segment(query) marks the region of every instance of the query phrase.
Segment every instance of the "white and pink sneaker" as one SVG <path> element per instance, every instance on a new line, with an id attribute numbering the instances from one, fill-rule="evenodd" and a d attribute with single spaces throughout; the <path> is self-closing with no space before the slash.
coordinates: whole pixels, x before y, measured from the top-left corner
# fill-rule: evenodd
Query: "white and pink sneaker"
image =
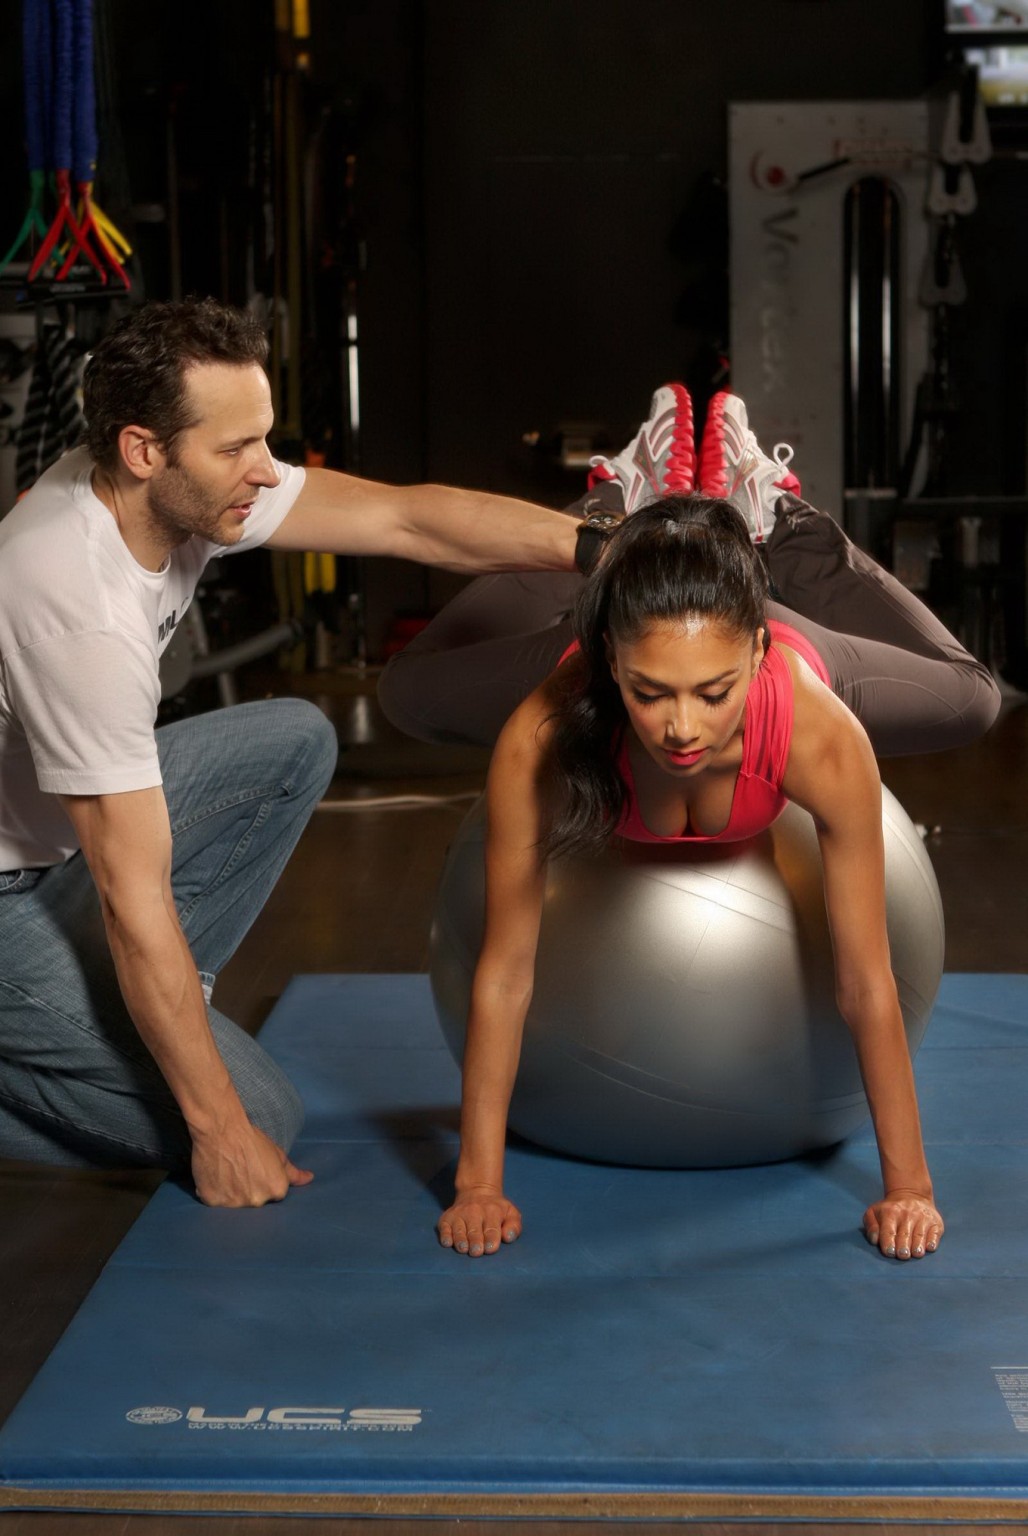
<path id="1" fill-rule="evenodd" d="M 615 480 L 620 483 L 626 514 L 669 494 L 690 494 L 695 487 L 695 455 L 692 402 L 688 391 L 682 384 L 668 384 L 657 389 L 652 397 L 649 415 L 628 445 L 613 458 L 597 456 L 590 460 L 589 488 L 593 490 L 597 484 Z"/>
<path id="2" fill-rule="evenodd" d="M 774 525 L 774 509 L 779 495 L 785 492 L 800 495 L 800 482 L 789 468 L 794 452 L 788 444 L 776 444 L 770 457 L 763 452 L 749 426 L 746 408 L 741 398 L 722 390 L 711 399 L 701 442 L 696 480 L 703 493 L 729 500 L 743 516 L 755 544 L 764 543 Z"/>

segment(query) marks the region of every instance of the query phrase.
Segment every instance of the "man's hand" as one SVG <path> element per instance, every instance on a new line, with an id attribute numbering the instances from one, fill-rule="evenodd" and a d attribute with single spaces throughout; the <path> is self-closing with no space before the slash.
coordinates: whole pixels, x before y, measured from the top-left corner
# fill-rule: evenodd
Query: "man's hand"
<path id="1" fill-rule="evenodd" d="M 231 1208 L 258 1207 L 284 1198 L 290 1188 L 308 1184 L 314 1177 L 312 1172 L 295 1167 L 280 1147 L 244 1118 L 240 1126 L 203 1138 L 193 1138 L 192 1170 L 198 1199 L 206 1205 Z"/>

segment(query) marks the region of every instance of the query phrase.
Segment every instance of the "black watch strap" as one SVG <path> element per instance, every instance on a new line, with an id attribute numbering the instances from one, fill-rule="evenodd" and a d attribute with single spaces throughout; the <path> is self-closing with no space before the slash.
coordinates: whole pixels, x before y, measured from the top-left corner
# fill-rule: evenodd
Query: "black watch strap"
<path id="1" fill-rule="evenodd" d="M 587 575 L 595 568 L 607 539 L 623 519 L 624 513 L 608 511 L 592 511 L 578 523 L 575 553 L 575 565 L 580 572 Z"/>

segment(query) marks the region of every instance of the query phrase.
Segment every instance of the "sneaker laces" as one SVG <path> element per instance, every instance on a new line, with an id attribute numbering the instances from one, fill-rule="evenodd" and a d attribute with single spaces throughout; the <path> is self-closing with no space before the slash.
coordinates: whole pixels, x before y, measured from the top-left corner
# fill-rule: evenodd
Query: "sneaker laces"
<path id="1" fill-rule="evenodd" d="M 801 490 L 800 483 L 797 477 L 789 468 L 794 456 L 794 449 L 789 443 L 779 442 L 774 445 L 771 456 L 773 461 L 783 472 L 781 478 L 774 482 L 777 487 L 794 494 L 799 495 Z"/>
<path id="2" fill-rule="evenodd" d="M 676 422 L 671 448 L 667 462 L 667 470 L 679 474 L 691 485 L 693 480 L 696 464 L 696 457 L 692 437 L 692 425 L 691 421 L 684 423 Z M 680 426 L 686 427 L 686 431 L 680 432 Z"/>

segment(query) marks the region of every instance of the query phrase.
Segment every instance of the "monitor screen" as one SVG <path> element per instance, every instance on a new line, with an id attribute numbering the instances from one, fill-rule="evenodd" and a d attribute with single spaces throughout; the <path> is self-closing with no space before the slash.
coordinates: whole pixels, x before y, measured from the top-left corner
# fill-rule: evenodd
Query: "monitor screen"
<path id="1" fill-rule="evenodd" d="M 1028 0 L 945 0 L 946 30 L 951 33 L 965 33 L 978 31 L 996 33 L 1028 31 Z"/>
<path id="2" fill-rule="evenodd" d="M 1021 107 L 1028 105 L 1028 35 L 1026 35 L 1026 46 L 967 48 L 963 54 L 967 62 L 977 66 L 979 73 L 979 92 L 987 108 L 1016 106 Z"/>

